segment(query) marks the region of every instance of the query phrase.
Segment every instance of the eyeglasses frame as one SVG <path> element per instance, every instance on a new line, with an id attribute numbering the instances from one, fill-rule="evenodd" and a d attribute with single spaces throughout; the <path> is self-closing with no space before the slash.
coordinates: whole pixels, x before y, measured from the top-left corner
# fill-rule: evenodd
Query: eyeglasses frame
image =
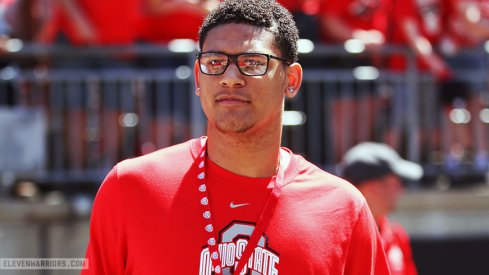
<path id="1" fill-rule="evenodd" d="M 215 76 L 224 74 L 231 63 L 230 61 L 233 61 L 235 63 L 237 68 L 240 73 L 246 76 L 262 76 L 266 74 L 268 70 L 269 64 L 270 59 L 275 59 L 283 62 L 289 66 L 292 64 L 287 60 L 286 59 L 269 54 L 253 52 L 249 52 L 236 54 L 228 54 L 221 52 L 207 51 L 209 52 L 202 52 L 196 53 L 196 56 L 199 63 L 199 69 L 203 74 L 208 75 Z M 241 71 L 241 68 L 236 64 L 238 64 L 237 60 L 239 56 L 244 55 L 253 55 L 253 54 L 266 56 L 267 58 L 267 63 L 266 68 L 263 74 L 247 74 Z M 201 56 L 204 54 L 208 54 L 206 53 L 220 54 L 225 55 L 228 59 L 226 66 L 222 72 L 218 74 L 212 74 L 206 73 L 202 71 L 201 62 Z"/>

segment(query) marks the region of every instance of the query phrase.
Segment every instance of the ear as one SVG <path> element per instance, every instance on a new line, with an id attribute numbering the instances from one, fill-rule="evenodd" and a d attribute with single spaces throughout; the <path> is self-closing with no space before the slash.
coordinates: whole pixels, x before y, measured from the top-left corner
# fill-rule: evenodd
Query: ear
<path id="1" fill-rule="evenodd" d="M 285 89 L 285 95 L 287 98 L 291 98 L 295 97 L 298 93 L 300 89 L 302 81 L 303 71 L 301 65 L 298 63 L 294 63 L 289 66 L 288 75 L 287 74 L 288 81 L 287 85 Z"/>
<path id="2" fill-rule="evenodd" d="M 194 72 L 195 90 L 196 88 L 195 93 L 198 96 L 200 96 L 200 92 L 199 77 L 199 73 L 200 71 L 198 61 L 196 60 L 194 64 Z"/>

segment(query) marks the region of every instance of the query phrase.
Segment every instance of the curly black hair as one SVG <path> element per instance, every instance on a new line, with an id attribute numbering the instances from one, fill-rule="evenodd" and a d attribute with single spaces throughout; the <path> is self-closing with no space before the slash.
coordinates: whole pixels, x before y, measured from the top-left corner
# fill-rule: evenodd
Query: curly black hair
<path id="1" fill-rule="evenodd" d="M 201 50 L 208 34 L 211 29 L 218 26 L 231 23 L 237 23 L 248 24 L 254 26 L 266 28 L 274 34 L 276 44 L 285 59 L 292 63 L 297 61 L 297 42 L 299 38 L 298 31 L 293 18 L 289 11 L 274 0 L 226 0 L 219 4 L 217 8 L 210 12 L 205 19 L 199 31 L 199 45 Z"/>

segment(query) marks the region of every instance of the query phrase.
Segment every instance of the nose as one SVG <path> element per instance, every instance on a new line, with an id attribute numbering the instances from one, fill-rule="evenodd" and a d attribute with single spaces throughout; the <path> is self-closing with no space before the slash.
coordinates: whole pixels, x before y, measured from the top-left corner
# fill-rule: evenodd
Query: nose
<path id="1" fill-rule="evenodd" d="M 220 84 L 225 87 L 237 87 L 244 86 L 245 84 L 244 75 L 241 74 L 237 66 L 236 62 L 232 61 L 231 61 L 225 72 L 223 73 L 221 77 Z"/>

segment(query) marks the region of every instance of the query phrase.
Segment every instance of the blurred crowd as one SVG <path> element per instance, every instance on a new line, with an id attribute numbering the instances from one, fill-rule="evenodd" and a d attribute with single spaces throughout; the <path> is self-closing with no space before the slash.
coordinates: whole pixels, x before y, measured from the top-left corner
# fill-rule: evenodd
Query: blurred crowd
<path id="1" fill-rule="evenodd" d="M 401 55 L 392 56 L 386 60 L 375 55 L 384 45 L 395 45 L 409 47 L 417 56 L 420 70 L 431 74 L 439 80 L 446 80 L 452 78 L 459 68 L 465 66 L 478 66 L 481 61 L 461 59 L 457 55 L 461 50 L 480 46 L 489 36 L 489 0 L 484 0 L 277 0 L 291 11 L 298 25 L 301 37 L 326 45 L 356 42 L 372 53 L 372 59 L 364 62 L 398 71 L 406 70 L 406 59 Z M 197 39 L 198 29 L 205 15 L 221 1 L 217 0 L 20 0 L 0 0 L 0 49 L 5 49 L 8 43 L 8 38 L 13 37 L 32 43 L 72 45 L 77 46 L 110 46 L 131 45 L 139 43 L 166 44 L 174 39 Z"/>
<path id="2" fill-rule="evenodd" d="M 489 0 L 343 0 L 339 1 L 317 0 L 279 0 L 279 2 L 291 11 L 299 26 L 301 38 L 306 38 L 319 43 L 343 43 L 351 39 L 362 41 L 366 48 L 373 51 L 387 44 L 404 45 L 411 47 L 419 57 L 420 67 L 432 73 L 440 79 L 451 77 L 452 70 L 438 54 L 455 55 L 459 49 L 475 46 L 489 37 Z M 68 43 L 72 45 L 128 45 L 140 42 L 163 44 L 178 38 L 197 39 L 197 32 L 204 15 L 219 3 L 220 0 L 15 0 L 0 0 L 0 30 L 3 40 L 7 37 L 16 37 L 26 41 L 51 44 L 56 43 Z M 402 58 L 397 58 L 389 62 L 392 68 L 402 70 L 404 66 Z"/>
<path id="3" fill-rule="evenodd" d="M 345 46 L 349 43 L 355 43 L 370 53 L 368 58 L 352 62 L 339 58 L 331 58 L 318 63 L 341 67 L 360 65 L 370 65 L 401 72 L 406 70 L 406 58 L 403 54 L 383 55 L 377 54 L 387 46 L 399 46 L 409 48 L 416 56 L 418 69 L 424 74 L 432 75 L 439 85 L 441 103 L 446 117 L 455 108 L 461 104 L 471 110 L 479 110 L 488 104 L 486 87 L 479 83 L 461 83 L 456 76 L 465 69 L 477 69 L 483 66 L 481 58 L 463 55 L 465 50 L 479 48 L 489 37 L 489 0 L 277 0 L 291 11 L 298 25 L 301 37 L 318 44 Z M 197 40 L 198 29 L 205 15 L 221 1 L 218 0 L 0 0 L 0 49 L 8 48 L 9 38 L 17 38 L 26 43 L 38 43 L 51 45 L 96 46 L 115 46 L 141 44 L 165 45 L 174 39 L 188 39 Z M 487 169 L 489 161 L 487 138 L 483 124 L 476 119 L 473 126 L 480 135 L 473 138 L 466 135 L 455 136 L 460 142 L 447 141 L 450 143 L 476 147 L 477 155 L 473 158 L 480 163 L 482 169 Z M 357 99 L 339 99 L 333 107 L 340 125 L 344 123 L 338 110 L 355 106 Z M 399 150 L 400 134 L 394 126 L 385 136 L 386 142 Z M 460 146 L 446 146 L 446 165 L 457 164 L 456 153 Z M 401 110 L 405 102 L 400 91 L 391 104 Z M 345 140 L 340 131 L 335 131 L 337 142 Z M 403 117 L 395 118 L 392 124 L 402 124 Z M 375 116 L 368 119 L 374 121 Z"/>

